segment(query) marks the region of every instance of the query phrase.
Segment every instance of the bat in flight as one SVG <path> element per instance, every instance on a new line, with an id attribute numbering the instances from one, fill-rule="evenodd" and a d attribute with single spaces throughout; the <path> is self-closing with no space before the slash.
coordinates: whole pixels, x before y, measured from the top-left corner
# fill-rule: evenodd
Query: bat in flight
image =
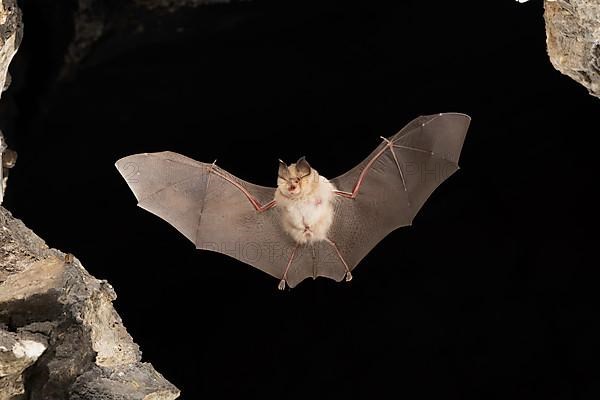
<path id="1" fill-rule="evenodd" d="M 140 207 L 164 219 L 195 244 L 196 248 L 223 253 L 259 269 L 279 279 L 278 289 L 292 288 L 308 277 L 316 278 L 322 276 L 338 281 L 352 279 L 352 271 L 377 243 L 393 230 L 411 224 L 416 214 L 433 191 L 448 177 L 458 169 L 458 161 L 470 120 L 467 115 L 456 112 L 417 117 L 391 138 L 384 138 L 377 148 L 363 161 L 341 176 L 328 180 L 311 167 L 304 157 L 289 166 L 280 160 L 276 188 L 256 185 L 238 178 L 212 163 L 203 163 L 173 152 L 142 153 L 124 157 L 116 162 L 116 166 L 133 192 Z"/>

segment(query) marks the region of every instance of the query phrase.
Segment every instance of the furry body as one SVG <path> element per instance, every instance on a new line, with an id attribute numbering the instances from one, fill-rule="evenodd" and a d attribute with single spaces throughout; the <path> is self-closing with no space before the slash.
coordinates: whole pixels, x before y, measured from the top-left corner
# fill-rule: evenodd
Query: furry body
<path id="1" fill-rule="evenodd" d="M 281 222 L 284 229 L 299 245 L 323 240 L 327 240 L 327 235 L 333 221 L 333 203 L 336 197 L 334 192 L 335 188 L 327 179 L 319 175 L 317 171 L 309 167 L 309 172 L 303 171 L 308 174 L 304 177 L 301 170 L 294 163 L 287 168 L 288 173 L 279 174 L 278 187 L 275 194 L 275 200 L 281 211 Z"/>

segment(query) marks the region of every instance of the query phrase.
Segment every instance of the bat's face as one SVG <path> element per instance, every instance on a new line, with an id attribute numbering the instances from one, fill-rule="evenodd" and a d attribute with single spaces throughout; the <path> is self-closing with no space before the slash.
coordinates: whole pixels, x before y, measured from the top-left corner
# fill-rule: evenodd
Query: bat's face
<path id="1" fill-rule="evenodd" d="M 310 166 L 303 156 L 299 161 L 288 166 L 280 160 L 277 184 L 278 182 L 278 190 L 287 197 L 292 198 L 299 197 L 311 189 L 311 186 L 314 180 L 314 176 L 316 173 Z"/>

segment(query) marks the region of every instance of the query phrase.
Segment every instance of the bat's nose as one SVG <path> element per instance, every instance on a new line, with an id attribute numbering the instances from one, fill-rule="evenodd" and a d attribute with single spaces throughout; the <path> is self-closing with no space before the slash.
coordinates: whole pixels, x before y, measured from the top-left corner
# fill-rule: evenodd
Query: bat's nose
<path id="1" fill-rule="evenodd" d="M 290 185 L 289 188 L 290 191 L 292 191 L 296 189 L 296 185 Z"/>

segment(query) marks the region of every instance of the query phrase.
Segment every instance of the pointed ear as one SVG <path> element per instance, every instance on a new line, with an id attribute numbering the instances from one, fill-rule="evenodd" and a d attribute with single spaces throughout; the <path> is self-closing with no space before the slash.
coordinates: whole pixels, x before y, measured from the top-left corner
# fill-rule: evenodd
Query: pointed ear
<path id="1" fill-rule="evenodd" d="M 290 176 L 289 170 L 287 165 L 281 160 L 279 160 L 279 164 L 278 175 L 279 177 L 285 180 L 289 180 Z"/>
<path id="2" fill-rule="evenodd" d="M 311 167 L 309 164 L 306 160 L 304 156 L 303 155 L 296 163 L 296 169 L 301 177 L 304 177 L 310 175 L 312 170 L 311 171 Z"/>

